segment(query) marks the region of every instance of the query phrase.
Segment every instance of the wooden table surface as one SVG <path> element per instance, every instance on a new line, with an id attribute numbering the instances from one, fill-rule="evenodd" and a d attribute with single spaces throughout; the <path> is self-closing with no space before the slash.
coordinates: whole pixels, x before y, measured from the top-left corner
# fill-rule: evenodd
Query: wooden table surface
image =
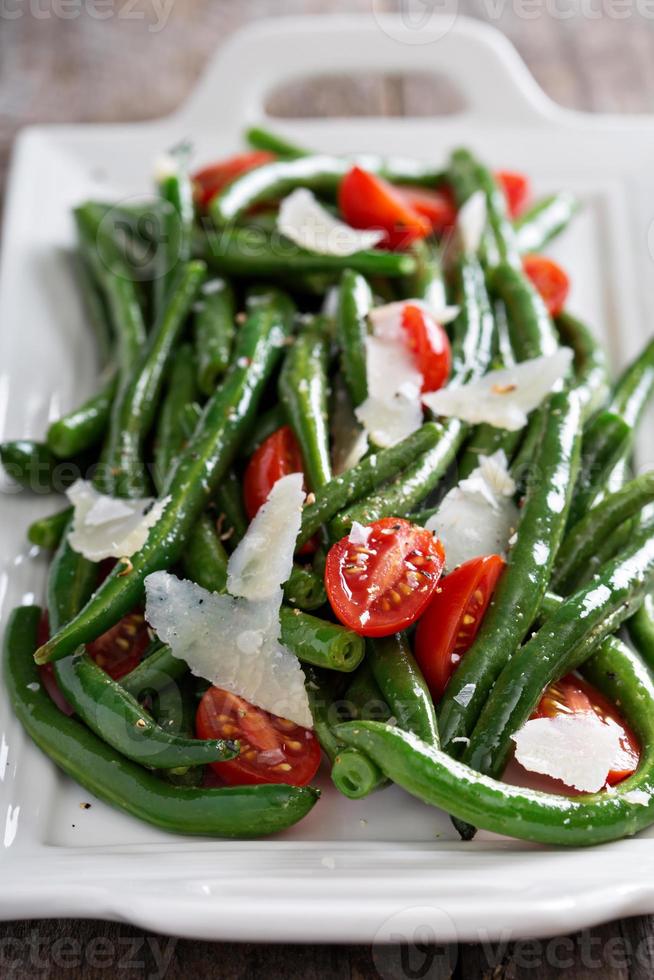
<path id="1" fill-rule="evenodd" d="M 191 90 L 207 59 L 239 25 L 259 17 L 321 12 L 370 12 L 371 0 L 156 0 L 61 2 L 57 0 L 0 0 L 0 184 L 4 176 L 13 138 L 22 125 L 39 122 L 118 121 L 144 119 L 171 111 Z M 174 980 L 191 977 L 262 978 L 425 980 L 445 978 L 550 978 L 563 973 L 580 978 L 649 980 L 654 974 L 654 917 L 639 917 L 551 940 L 421 949 L 394 947 L 209 944 L 149 935 L 127 925 L 99 921 L 45 920 L 0 924 L 0 978 L 164 978 Z M 442 0 L 436 9 L 452 9 L 493 22 L 514 42 L 545 92 L 563 105 L 591 111 L 654 112 L 654 8 L 615 0 L 548 3 L 492 0 Z M 433 113 L 449 108 L 452 94 L 422 79 L 374 78 L 297 86 L 275 95 L 271 105 L 280 116 L 296 115 Z M 375 9 L 397 10 L 403 0 L 375 0 Z M 429 9 L 430 0 L 416 0 L 414 9 Z"/>

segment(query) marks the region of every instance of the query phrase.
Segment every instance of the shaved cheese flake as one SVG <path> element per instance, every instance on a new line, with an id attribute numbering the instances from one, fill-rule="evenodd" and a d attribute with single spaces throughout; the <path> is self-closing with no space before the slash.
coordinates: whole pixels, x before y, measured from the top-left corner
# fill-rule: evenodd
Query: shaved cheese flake
<path id="1" fill-rule="evenodd" d="M 89 481 L 78 480 L 67 489 L 68 498 L 74 508 L 73 524 L 68 539 L 71 548 L 95 563 L 104 559 L 129 557 L 141 549 L 146 542 L 150 529 L 158 522 L 170 500 L 170 496 L 158 501 L 153 498 L 119 499 L 99 493 Z"/>
<path id="2" fill-rule="evenodd" d="M 266 502 L 260 509 L 250 524 L 246 534 L 235 550 L 229 561 L 227 587 L 231 595 L 253 600 L 265 600 L 276 594 L 280 587 L 290 576 L 296 539 L 300 528 L 302 507 L 305 495 L 302 488 L 303 476 L 300 472 L 282 478 L 275 483 Z"/>
<path id="3" fill-rule="evenodd" d="M 336 218 L 320 204 L 313 194 L 305 188 L 298 188 L 283 200 L 280 205 L 277 221 L 278 230 L 285 236 L 303 248 L 316 253 L 328 255 L 348 256 L 360 251 L 372 248 L 379 243 L 384 236 L 383 231 L 363 231 L 353 228 Z"/>
<path id="4" fill-rule="evenodd" d="M 512 737 L 516 745 L 515 758 L 525 769 L 555 778 L 582 792 L 598 792 L 605 784 L 608 776 L 621 752 L 620 726 L 605 724 L 593 711 L 528 720 Z"/>
<path id="5" fill-rule="evenodd" d="M 366 546 L 372 529 L 363 525 L 356 521 L 353 521 L 348 538 L 349 542 L 355 545 L 359 545 Z"/>
<path id="6" fill-rule="evenodd" d="M 568 348 L 559 348 L 555 353 L 522 362 L 512 367 L 490 372 L 482 378 L 460 387 L 445 388 L 422 395 L 422 402 L 436 415 L 456 417 L 471 424 L 487 423 L 493 426 L 513 431 L 521 429 L 526 424 L 528 414 L 536 408 L 567 374 L 573 358 L 573 352 Z"/>
<path id="7" fill-rule="evenodd" d="M 401 335 L 394 340 L 385 330 L 383 336 L 368 336 L 365 342 L 368 397 L 354 412 L 370 438 L 376 445 L 384 447 L 393 445 L 419 428 L 423 419 L 420 398 L 420 390 L 422 383 L 422 376 L 416 367 L 412 356 Z"/>
<path id="8" fill-rule="evenodd" d="M 486 197 L 483 191 L 479 190 L 473 193 L 465 202 L 459 210 L 457 222 L 457 226 L 463 249 L 465 253 L 476 253 L 479 249 L 486 225 L 487 215 L 487 204 Z"/>
<path id="9" fill-rule="evenodd" d="M 427 520 L 426 527 L 439 537 L 446 553 L 446 564 L 448 571 L 472 558 L 492 554 L 504 554 L 508 549 L 510 537 L 518 522 L 519 512 L 512 498 L 516 490 L 516 486 L 508 471 L 505 453 L 501 450 L 489 457 L 480 457 L 479 466 L 444 497 L 437 511 Z"/>
<path id="10" fill-rule="evenodd" d="M 364 427 L 371 441 L 378 447 L 389 447 L 409 436 L 421 426 L 423 418 L 419 400 L 409 398 L 398 392 L 389 399 L 367 398 L 356 410 L 357 417 Z"/>
<path id="11" fill-rule="evenodd" d="M 306 727 L 312 727 L 312 719 L 304 684 L 304 674 L 296 657 L 279 642 L 279 612 L 282 596 L 281 588 L 266 601 L 254 602 L 247 599 L 212 593 L 192 582 L 181 580 L 166 572 L 156 572 L 146 578 L 146 618 L 161 640 L 169 645 L 174 656 L 186 661 L 193 673 L 267 711 Z"/>

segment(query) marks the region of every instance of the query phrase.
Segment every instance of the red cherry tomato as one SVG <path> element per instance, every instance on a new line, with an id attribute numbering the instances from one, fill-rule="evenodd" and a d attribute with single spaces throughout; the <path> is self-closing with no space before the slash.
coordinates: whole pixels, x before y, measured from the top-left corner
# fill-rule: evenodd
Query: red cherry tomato
<path id="1" fill-rule="evenodd" d="M 348 535 L 335 544 L 328 553 L 325 571 L 325 587 L 333 610 L 342 623 L 363 636 L 385 636 L 408 627 L 418 618 L 436 589 L 444 562 L 444 552 L 441 544 L 432 533 L 405 520 L 391 517 L 375 521 L 370 526 L 366 545 L 351 543 Z"/>
<path id="2" fill-rule="evenodd" d="M 457 665 L 474 640 L 505 564 L 504 560 L 497 554 L 473 559 L 461 565 L 441 580 L 440 585 L 420 621 L 416 630 L 415 655 L 435 702 L 439 701 Z"/>
<path id="3" fill-rule="evenodd" d="M 497 171 L 494 176 L 505 194 L 509 213 L 512 218 L 517 218 L 527 209 L 531 196 L 531 188 L 529 178 L 520 172 L 508 171 Z"/>
<path id="4" fill-rule="evenodd" d="M 247 466 L 244 476 L 244 503 L 250 521 L 266 501 L 273 486 L 281 478 L 292 473 L 303 472 L 303 463 L 300 448 L 290 426 L 283 426 L 274 432 L 257 447 Z"/>
<path id="5" fill-rule="evenodd" d="M 442 235 L 455 226 L 457 218 L 457 210 L 451 192 L 447 189 L 436 191 L 421 188 L 403 187 L 396 188 L 406 203 L 416 212 L 429 220 L 432 232 L 437 235 Z"/>
<path id="6" fill-rule="evenodd" d="M 113 679 L 117 680 L 129 673 L 139 664 L 150 640 L 147 624 L 141 612 L 134 612 L 125 616 L 114 626 L 86 646 L 86 650 L 98 666 L 102 667 Z"/>
<path id="7" fill-rule="evenodd" d="M 620 751 L 607 778 L 607 785 L 615 785 L 631 775 L 637 768 L 640 757 L 640 746 L 634 734 L 620 715 L 616 707 L 589 683 L 572 673 L 547 688 L 532 718 L 554 717 L 560 714 L 571 714 L 592 712 L 606 724 L 616 724 L 620 729 Z"/>
<path id="8" fill-rule="evenodd" d="M 240 755 L 231 761 L 211 764 L 214 772 L 228 785 L 245 785 L 265 783 L 283 783 L 300 787 L 310 782 L 319 767 L 321 756 L 320 746 L 312 731 L 254 706 L 243 699 L 222 689 L 211 687 L 205 693 L 199 705 L 196 716 L 196 735 L 202 739 L 237 739 L 240 744 Z"/>
<path id="9" fill-rule="evenodd" d="M 555 262 L 551 259 L 541 255 L 532 254 L 523 257 L 523 267 L 524 271 L 542 297 L 550 314 L 555 316 L 562 312 L 565 306 L 570 287 L 569 279 L 566 272 Z"/>
<path id="10" fill-rule="evenodd" d="M 235 156 L 209 165 L 199 170 L 193 175 L 194 195 L 197 205 L 204 209 L 216 195 L 235 178 L 248 171 L 276 159 L 275 154 L 265 151 L 253 151 Z"/>
<path id="11" fill-rule="evenodd" d="M 451 368 L 451 350 L 448 337 L 442 326 L 436 322 L 432 316 L 418 305 L 409 303 L 404 306 L 402 323 L 408 345 L 415 358 L 416 365 L 423 377 L 422 392 L 428 392 L 438 390 L 448 381 Z"/>
<path id="12" fill-rule="evenodd" d="M 339 207 L 346 222 L 354 228 L 380 230 L 384 232 L 384 237 L 380 243 L 382 247 L 393 249 L 407 248 L 415 241 L 430 235 L 431 229 L 430 221 L 408 204 L 401 191 L 383 179 L 355 166 L 341 181 L 338 198 Z"/>

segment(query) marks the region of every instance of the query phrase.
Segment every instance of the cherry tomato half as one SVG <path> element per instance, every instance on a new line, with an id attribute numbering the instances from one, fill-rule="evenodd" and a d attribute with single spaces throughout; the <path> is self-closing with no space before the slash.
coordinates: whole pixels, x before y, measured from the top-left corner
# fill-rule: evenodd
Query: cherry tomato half
<path id="1" fill-rule="evenodd" d="M 436 322 L 432 316 L 418 305 L 408 303 L 403 307 L 402 322 L 408 346 L 414 356 L 417 367 L 423 377 L 422 392 L 428 392 L 438 390 L 448 381 L 451 368 L 451 350 L 448 337 L 442 326 Z"/>
<path id="2" fill-rule="evenodd" d="M 206 207 L 215 196 L 228 184 L 237 177 L 250 170 L 276 159 L 275 154 L 265 151 L 254 151 L 234 156 L 230 158 L 211 164 L 199 170 L 193 175 L 194 195 L 197 205 L 202 208 Z"/>
<path id="3" fill-rule="evenodd" d="M 242 698 L 217 687 L 210 687 L 203 696 L 196 713 L 196 735 L 202 739 L 237 739 L 240 744 L 240 753 L 234 760 L 211 764 L 213 770 L 227 785 L 245 785 L 265 783 L 281 783 L 298 786 L 306 785 L 314 776 L 320 764 L 321 752 L 319 743 L 312 731 L 250 704 Z"/>
<path id="4" fill-rule="evenodd" d="M 415 655 L 435 702 L 439 701 L 457 665 L 474 640 L 505 564 L 505 560 L 496 554 L 472 559 L 461 565 L 441 580 L 439 587 L 418 624 L 415 643 Z"/>
<path id="5" fill-rule="evenodd" d="M 436 589 L 445 558 L 442 546 L 432 533 L 405 520 L 391 517 L 376 521 L 369 526 L 369 534 L 365 545 L 352 543 L 348 535 L 331 547 L 326 560 L 325 583 L 327 594 L 335 614 L 344 625 L 363 636 L 385 636 L 408 627 L 418 618 Z"/>
<path id="6" fill-rule="evenodd" d="M 634 734 L 620 715 L 616 707 L 612 704 L 592 685 L 574 674 L 570 674 L 547 688 L 531 718 L 554 717 L 561 714 L 571 714 L 592 712 L 606 724 L 616 724 L 620 729 L 620 751 L 607 778 L 607 785 L 615 785 L 631 775 L 637 768 L 640 757 L 640 746 Z"/>
<path id="7" fill-rule="evenodd" d="M 452 194 L 448 189 L 436 191 L 420 188 L 402 186 L 396 188 L 406 203 L 416 212 L 430 222 L 432 233 L 441 236 L 456 225 L 457 211 Z"/>
<path id="8" fill-rule="evenodd" d="M 125 616 L 114 626 L 86 646 L 86 650 L 98 666 L 102 667 L 113 679 L 117 680 L 129 673 L 139 664 L 150 640 L 147 624 L 142 612 L 134 612 Z"/>
<path id="9" fill-rule="evenodd" d="M 275 431 L 260 444 L 252 456 L 245 471 L 243 488 L 245 508 L 250 520 L 254 517 L 260 508 L 266 501 L 272 488 L 278 480 L 287 475 L 303 471 L 303 460 L 297 440 L 290 426 L 283 426 Z"/>
<path id="10" fill-rule="evenodd" d="M 529 178 L 522 173 L 511 171 L 499 171 L 495 173 L 495 177 L 502 189 L 506 198 L 509 213 L 512 218 L 517 218 L 527 209 L 531 196 L 531 188 Z"/>
<path id="11" fill-rule="evenodd" d="M 541 255 L 532 254 L 523 257 L 523 267 L 524 271 L 542 297 L 550 314 L 555 316 L 562 312 L 565 306 L 570 287 L 568 275 L 558 264 L 551 259 Z"/>
<path id="12" fill-rule="evenodd" d="M 344 177 L 339 187 L 338 201 L 341 212 L 346 222 L 354 228 L 380 230 L 384 232 L 384 237 L 380 243 L 382 247 L 393 249 L 407 248 L 415 241 L 430 235 L 431 227 L 429 220 L 414 209 L 407 201 L 400 190 L 382 178 L 367 172 L 355 166 Z"/>

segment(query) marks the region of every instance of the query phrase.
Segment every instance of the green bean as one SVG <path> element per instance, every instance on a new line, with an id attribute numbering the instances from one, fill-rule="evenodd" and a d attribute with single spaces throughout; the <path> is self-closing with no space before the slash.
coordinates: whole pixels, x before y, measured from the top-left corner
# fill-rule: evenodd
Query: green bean
<path id="1" fill-rule="evenodd" d="M 508 460 L 512 459 L 524 436 L 523 430 L 511 431 L 497 428 L 488 424 L 483 424 L 476 427 L 470 440 L 466 443 L 464 451 L 457 465 L 457 471 L 459 480 L 468 478 L 472 471 L 479 466 L 480 457 L 488 457 L 500 450 L 504 452 Z"/>
<path id="2" fill-rule="evenodd" d="M 453 188 L 457 202 L 460 206 L 477 190 L 482 190 L 486 198 L 488 217 L 487 229 L 482 242 L 482 252 L 487 266 L 493 267 L 503 263 L 521 270 L 521 262 L 517 249 L 516 236 L 508 215 L 505 195 L 488 169 L 484 166 L 466 149 L 458 149 L 451 154 L 447 170 L 449 182 Z"/>
<path id="3" fill-rule="evenodd" d="M 174 286 L 180 264 L 188 262 L 191 256 L 191 235 L 194 219 L 193 189 L 188 172 L 189 147 L 181 144 L 170 153 L 170 165 L 157 181 L 159 195 L 164 206 L 160 208 L 162 225 L 155 263 L 156 276 L 153 285 L 153 291 L 155 319 L 159 319 L 163 314 L 164 308 Z"/>
<path id="4" fill-rule="evenodd" d="M 76 277 L 82 296 L 84 312 L 90 322 L 97 342 L 101 365 L 105 365 L 110 362 L 113 346 L 113 331 L 106 303 L 95 280 L 91 266 L 81 253 L 75 256 L 75 265 Z"/>
<path id="5" fill-rule="evenodd" d="M 59 661 L 56 667 L 57 682 L 67 700 L 92 731 L 123 756 L 148 768 L 170 769 L 228 760 L 238 755 L 238 744 L 220 739 L 211 740 L 189 739 L 165 732 L 124 688 L 114 680 L 87 655 L 83 654 Z"/>
<path id="6" fill-rule="evenodd" d="M 341 369 L 354 407 L 360 405 L 367 397 L 366 349 L 365 342 L 368 331 L 368 316 L 373 304 L 372 293 L 365 278 L 351 269 L 346 269 L 342 274 L 339 286 L 337 314 L 336 315 L 337 333 L 341 354 Z"/>
<path id="7" fill-rule="evenodd" d="M 515 787 L 481 774 L 424 743 L 413 734 L 375 722 L 356 721 L 334 726 L 335 737 L 367 754 L 393 782 L 423 801 L 446 810 L 459 819 L 488 830 L 522 839 L 557 845 L 588 846 L 632 835 L 654 822 L 654 685 L 645 665 L 624 645 L 615 640 L 610 650 L 604 643 L 583 667 L 584 675 L 610 700 L 620 705 L 643 747 L 640 765 L 636 773 L 609 793 L 585 794 L 571 797 Z M 634 798 L 633 790 L 641 791 Z"/>
<path id="8" fill-rule="evenodd" d="M 436 446 L 441 436 L 441 427 L 430 421 L 394 446 L 379 451 L 368 456 L 355 466 L 336 477 L 315 494 L 315 501 L 303 508 L 301 528 L 298 538 L 298 547 L 307 542 L 324 524 L 328 524 L 344 507 L 378 487 L 423 456 L 427 452 Z"/>
<path id="9" fill-rule="evenodd" d="M 233 291 L 224 279 L 210 279 L 202 288 L 199 299 L 194 308 L 194 335 L 197 365 L 197 377 L 198 387 L 202 394 L 209 396 L 213 393 L 217 383 L 228 368 L 236 332 L 235 319 L 235 301 Z"/>
<path id="10" fill-rule="evenodd" d="M 562 342 L 572 348 L 574 352 L 575 387 L 582 400 L 582 414 L 585 421 L 604 404 L 608 395 L 609 387 L 608 367 L 604 350 L 588 328 L 579 320 L 564 311 L 556 317 L 555 324 Z"/>
<path id="11" fill-rule="evenodd" d="M 277 200 L 299 187 L 307 188 L 320 194 L 335 195 L 343 177 L 355 164 L 396 182 L 432 186 L 442 180 L 442 172 L 412 160 L 397 158 L 386 159 L 370 155 L 353 157 L 333 157 L 325 155 L 312 155 L 291 160 L 277 161 L 258 167 L 235 179 L 211 202 L 210 213 L 218 225 L 229 223 L 240 217 L 254 205 L 266 201 Z"/>
<path id="12" fill-rule="evenodd" d="M 548 196 L 537 201 L 514 222 L 517 248 L 522 253 L 540 253 L 548 243 L 566 229 L 579 207 L 579 203 L 572 193 L 563 191 Z"/>
<path id="13" fill-rule="evenodd" d="M 345 692 L 344 698 L 349 717 L 362 720 L 388 721 L 392 715 L 391 709 L 385 701 L 373 674 L 369 662 L 365 659 L 355 673 Z"/>
<path id="14" fill-rule="evenodd" d="M 333 724 L 338 720 L 334 681 L 327 673 L 310 668 L 307 672 L 307 682 L 306 687 L 316 735 L 323 750 L 332 764 L 331 777 L 338 791 L 350 799 L 360 799 L 381 786 L 385 781 L 379 769 L 362 753 L 355 749 L 346 748 L 333 734 Z"/>
<path id="15" fill-rule="evenodd" d="M 608 409 L 622 416 L 635 430 L 654 391 L 654 339 L 652 339 L 638 356 L 625 370 L 616 385 Z"/>
<path id="16" fill-rule="evenodd" d="M 291 609 L 283 606 L 280 613 L 281 637 L 282 643 L 287 647 L 304 663 L 341 672 L 350 672 L 356 669 L 364 657 L 365 647 L 363 638 L 342 626 L 326 621 L 295 608 Z"/>
<path id="17" fill-rule="evenodd" d="M 145 577 L 156 570 L 168 568 L 179 560 L 193 528 L 211 499 L 235 455 L 243 432 L 250 428 L 265 385 L 278 362 L 284 339 L 290 332 L 294 308 L 287 297 L 274 291 L 251 293 L 248 302 L 248 316 L 239 333 L 235 358 L 223 383 L 208 403 L 193 438 L 181 455 L 164 490 L 170 500 L 142 549 L 131 557 L 128 563 L 120 562 L 77 616 L 37 652 L 38 663 L 59 659 L 102 633 L 137 604 L 143 595 Z"/>
<path id="18" fill-rule="evenodd" d="M 279 397 L 287 418 L 300 446 L 306 481 L 310 490 L 317 491 L 331 480 L 331 469 L 327 412 L 329 343 L 324 331 L 314 322 L 302 329 L 286 353 L 280 374 L 278 386 Z"/>
<path id="19" fill-rule="evenodd" d="M 654 577 L 654 539 L 648 530 L 636 535 L 628 548 L 604 569 L 597 578 L 568 599 L 546 619 L 542 627 L 512 658 L 499 676 L 475 726 L 462 760 L 480 772 L 499 778 L 507 762 L 511 747 L 511 735 L 520 729 L 535 709 L 544 691 L 550 684 L 585 662 L 604 638 L 614 632 L 642 601 Z"/>
<path id="20" fill-rule="evenodd" d="M 453 741 L 469 735 L 493 684 L 526 635 L 540 608 L 563 533 L 579 463 L 580 445 L 580 405 L 575 393 L 563 392 L 550 397 L 546 428 L 532 466 L 526 498 L 521 513 L 516 542 L 509 553 L 508 565 L 499 581 L 491 603 L 475 640 L 449 682 L 439 708 L 439 726 L 444 747 L 450 752 L 461 743 Z"/>
<path id="21" fill-rule="evenodd" d="M 146 332 L 137 290 L 109 224 L 103 220 L 105 215 L 102 209 L 90 203 L 75 208 L 74 215 L 82 253 L 91 266 L 95 277 L 102 290 L 110 312 L 116 343 L 116 362 L 121 379 L 129 375 L 145 341 Z"/>
<path id="22" fill-rule="evenodd" d="M 46 441 L 51 452 L 56 456 L 63 459 L 71 458 L 97 445 L 103 438 L 108 425 L 112 405 L 117 387 L 117 377 L 113 375 L 105 382 L 99 392 L 91 396 L 83 403 L 51 424 L 47 432 Z"/>
<path id="23" fill-rule="evenodd" d="M 54 632 L 66 624 L 79 610 L 93 593 L 98 581 L 98 572 L 97 565 L 73 550 L 68 542 L 68 534 L 72 525 L 72 514 L 65 528 L 49 569 L 47 584 L 47 599 L 49 626 L 50 631 Z"/>
<path id="24" fill-rule="evenodd" d="M 180 680 L 188 671 L 188 667 L 185 661 L 174 656 L 170 648 L 166 645 L 162 645 L 148 657 L 143 659 L 132 671 L 119 679 L 119 683 L 134 699 L 139 700 L 150 691 L 156 694 L 163 690 L 173 682 Z"/>
<path id="25" fill-rule="evenodd" d="M 27 534 L 28 540 L 36 546 L 50 550 L 56 549 L 73 513 L 73 509 L 69 507 L 43 518 L 38 519 L 29 526 Z"/>
<path id="26" fill-rule="evenodd" d="M 214 592 L 223 592 L 226 586 L 228 557 L 212 520 L 205 514 L 199 520 L 192 531 L 183 556 L 182 562 L 185 573 L 188 577 L 207 590 Z"/>
<path id="27" fill-rule="evenodd" d="M 289 605 L 307 611 L 315 610 L 326 603 L 327 598 L 322 578 L 309 567 L 294 564 L 289 580 L 284 584 L 284 596 Z"/>
<path id="28" fill-rule="evenodd" d="M 230 545 L 236 545 L 245 534 L 249 523 L 244 507 L 241 482 L 231 468 L 225 475 L 216 493 L 215 500 L 219 512 L 221 523 L 221 533 L 229 534 Z"/>
<path id="29" fill-rule="evenodd" d="M 286 417 L 282 406 L 278 404 L 259 415 L 239 452 L 240 456 L 244 459 L 249 459 L 260 445 L 271 435 L 286 423 Z"/>
<path id="30" fill-rule="evenodd" d="M 654 501 L 654 471 L 650 471 L 627 483 L 621 490 L 609 495 L 591 509 L 575 524 L 566 537 L 557 560 L 552 581 L 552 588 L 562 594 L 568 594 L 575 586 L 579 578 L 586 570 L 597 548 L 610 533 L 630 518 L 636 515 L 647 505 Z"/>
<path id="31" fill-rule="evenodd" d="M 73 460 L 63 461 L 54 456 L 46 444 L 30 440 L 21 439 L 0 443 L 0 460 L 7 474 L 12 480 L 35 493 L 62 492 L 82 474 L 80 462 Z"/>
<path id="32" fill-rule="evenodd" d="M 348 267 L 365 275 L 375 275 L 395 277 L 409 275 L 415 270 L 415 260 L 410 254 L 380 250 L 363 250 L 347 256 L 310 252 L 299 247 L 276 232 L 272 234 L 256 227 L 229 227 L 223 229 L 207 231 L 195 237 L 194 252 L 205 261 L 221 275 L 252 278 L 269 277 L 292 277 L 294 282 L 297 276 L 318 273 L 339 273 Z"/>
<path id="33" fill-rule="evenodd" d="M 156 427 L 154 446 L 154 483 L 159 491 L 164 485 L 186 439 L 183 423 L 183 414 L 187 405 L 193 403 L 197 393 L 196 382 L 196 364 L 193 349 L 188 343 L 178 346 L 170 369 L 166 392 L 163 398 Z"/>
<path id="34" fill-rule="evenodd" d="M 96 797 L 136 817 L 170 832 L 241 838 L 270 834 L 291 826 L 307 814 L 319 797 L 318 791 L 309 787 L 266 785 L 212 789 L 185 788 L 168 784 L 139 766 L 124 759 L 78 721 L 63 714 L 54 704 L 44 690 L 31 655 L 36 644 L 36 632 L 40 616 L 39 608 L 26 606 L 15 610 L 10 619 L 6 633 L 4 663 L 7 692 L 19 721 L 37 746 L 53 760 L 56 765 Z"/>
<path id="35" fill-rule="evenodd" d="M 416 261 L 416 269 L 413 275 L 408 277 L 402 284 L 403 299 L 422 299 L 431 310 L 442 310 L 446 305 L 446 292 L 440 257 L 433 246 L 428 245 L 424 240 L 413 244 L 411 252 Z"/>
<path id="36" fill-rule="evenodd" d="M 181 266 L 159 320 L 150 336 L 148 343 L 128 383 L 124 386 L 114 404 L 109 435 L 102 453 L 103 472 L 100 477 L 103 490 L 120 497 L 135 497 L 147 495 L 150 487 L 148 474 L 141 455 L 142 445 L 153 423 L 164 379 L 177 342 L 184 328 L 187 316 L 206 271 L 203 263 L 191 262 Z"/>
<path id="37" fill-rule="evenodd" d="M 502 300 L 506 306 L 511 343 L 517 360 L 521 361 L 553 353 L 557 349 L 558 343 L 552 320 L 539 293 L 519 268 L 503 263 L 493 269 L 490 275 L 490 285 L 492 292 Z"/>
<path id="38" fill-rule="evenodd" d="M 586 427 L 582 442 L 581 465 L 568 520 L 568 527 L 571 528 L 584 517 L 597 498 L 618 461 L 624 456 L 627 445 L 631 443 L 632 430 L 622 417 L 608 411 L 603 411 L 594 417 Z"/>
<path id="39" fill-rule="evenodd" d="M 278 156 L 287 159 L 292 159 L 309 155 L 308 151 L 287 140 L 279 135 L 261 127 L 249 127 L 245 133 L 245 137 L 248 143 L 255 149 L 274 153 Z"/>
<path id="40" fill-rule="evenodd" d="M 627 629 L 631 640 L 650 670 L 654 670 L 654 596 L 651 592 L 646 595 L 640 608 L 627 622 Z"/>
<path id="41" fill-rule="evenodd" d="M 439 740 L 437 722 L 432 698 L 418 666 L 411 652 L 405 634 L 399 633 L 393 635 L 368 641 L 367 658 L 376 681 L 399 726 L 403 729 L 414 733 L 428 744 L 439 747 Z"/>

